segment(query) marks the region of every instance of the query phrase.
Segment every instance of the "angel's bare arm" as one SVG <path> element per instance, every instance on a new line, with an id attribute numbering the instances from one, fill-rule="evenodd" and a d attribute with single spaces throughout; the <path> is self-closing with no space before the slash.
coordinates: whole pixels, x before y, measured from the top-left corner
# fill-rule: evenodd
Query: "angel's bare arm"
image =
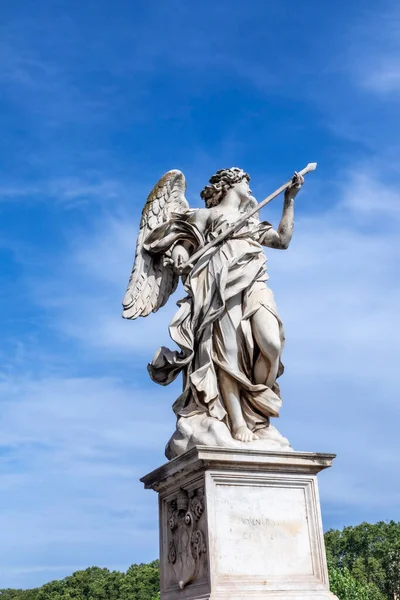
<path id="1" fill-rule="evenodd" d="M 282 216 L 277 230 L 270 229 L 263 235 L 262 244 L 268 247 L 279 249 L 287 249 L 292 238 L 294 227 L 294 199 L 301 187 L 304 181 L 303 177 L 295 174 L 292 185 L 285 191 L 284 203 Z"/>
<path id="2" fill-rule="evenodd" d="M 281 220 L 277 230 L 270 229 L 263 235 L 262 244 L 265 246 L 277 249 L 287 249 L 290 243 L 293 234 L 294 226 L 294 199 L 285 197 L 283 211 Z"/>

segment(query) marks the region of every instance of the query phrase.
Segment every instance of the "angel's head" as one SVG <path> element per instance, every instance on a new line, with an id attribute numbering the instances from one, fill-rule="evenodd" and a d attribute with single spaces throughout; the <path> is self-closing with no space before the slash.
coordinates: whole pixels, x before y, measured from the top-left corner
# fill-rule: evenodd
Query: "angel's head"
<path id="1" fill-rule="evenodd" d="M 242 200 L 248 199 L 250 192 L 249 186 L 250 176 L 242 169 L 235 167 L 228 169 L 222 169 L 216 172 L 209 180 L 210 185 L 207 185 L 202 191 L 200 195 L 205 202 L 207 208 L 211 208 L 219 204 L 230 189 L 234 188 Z"/>

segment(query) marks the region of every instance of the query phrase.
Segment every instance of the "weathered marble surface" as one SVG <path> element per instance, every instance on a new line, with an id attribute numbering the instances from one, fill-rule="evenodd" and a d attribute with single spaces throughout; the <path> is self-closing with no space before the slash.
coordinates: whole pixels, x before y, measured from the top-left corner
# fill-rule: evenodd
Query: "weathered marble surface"
<path id="1" fill-rule="evenodd" d="M 160 530 L 161 600 L 261 600 L 274 599 L 311 600 L 335 599 L 329 590 L 316 474 L 321 470 L 331 466 L 334 455 L 293 452 L 270 452 L 250 450 L 246 444 L 246 450 L 198 447 L 164 465 L 142 479 L 146 488 L 151 488 L 159 492 Z"/>

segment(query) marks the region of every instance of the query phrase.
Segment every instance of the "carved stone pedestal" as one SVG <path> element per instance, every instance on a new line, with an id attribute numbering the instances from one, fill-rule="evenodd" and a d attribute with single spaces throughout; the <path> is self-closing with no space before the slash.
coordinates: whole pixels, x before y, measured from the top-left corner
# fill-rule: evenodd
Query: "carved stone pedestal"
<path id="1" fill-rule="evenodd" d="M 329 590 L 316 474 L 331 465 L 334 455 L 294 452 L 274 452 L 247 450 L 244 443 L 242 450 L 204 447 L 196 447 L 154 471 L 142 479 L 146 488 L 151 488 L 159 493 L 161 585 L 161 600 L 288 600 L 326 600 L 335 598 Z"/>

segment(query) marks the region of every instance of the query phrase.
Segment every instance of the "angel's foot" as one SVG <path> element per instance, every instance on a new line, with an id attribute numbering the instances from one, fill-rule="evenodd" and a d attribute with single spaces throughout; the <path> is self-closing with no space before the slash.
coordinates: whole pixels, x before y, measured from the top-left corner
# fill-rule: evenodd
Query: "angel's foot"
<path id="1" fill-rule="evenodd" d="M 259 439 L 257 435 L 252 432 L 246 425 L 242 426 L 233 431 L 233 438 L 239 441 L 244 442 L 249 442 L 254 440 Z"/>

